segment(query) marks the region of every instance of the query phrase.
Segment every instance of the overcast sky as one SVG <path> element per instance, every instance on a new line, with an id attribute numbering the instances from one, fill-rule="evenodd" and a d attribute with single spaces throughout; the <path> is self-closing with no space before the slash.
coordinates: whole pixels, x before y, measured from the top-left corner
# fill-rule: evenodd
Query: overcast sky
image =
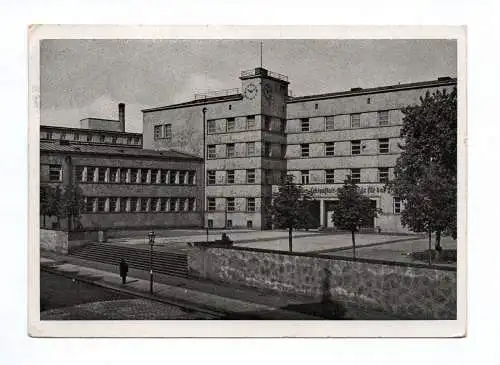
<path id="1" fill-rule="evenodd" d="M 240 87 L 239 71 L 256 67 L 260 64 L 259 41 L 245 40 L 77 40 L 44 40 L 41 45 L 41 123 L 48 125 L 79 127 L 79 120 L 88 117 L 118 119 L 117 103 L 126 102 L 126 130 L 133 132 L 142 132 L 142 109 L 191 100 L 196 92 Z M 441 76 L 457 76 L 456 42 L 449 40 L 263 40 L 263 67 L 287 75 L 290 82 L 290 88 L 295 96 L 347 90 L 353 87 L 372 87 L 411 82 L 431 80 Z"/>

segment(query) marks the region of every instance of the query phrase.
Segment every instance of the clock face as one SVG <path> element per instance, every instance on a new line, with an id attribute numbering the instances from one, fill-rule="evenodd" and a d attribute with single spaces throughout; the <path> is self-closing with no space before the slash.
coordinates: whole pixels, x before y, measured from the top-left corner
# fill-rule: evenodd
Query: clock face
<path id="1" fill-rule="evenodd" d="M 257 87 L 253 84 L 249 84 L 245 89 L 245 96 L 249 99 L 254 99 L 257 93 Z"/>
<path id="2" fill-rule="evenodd" d="M 272 89 L 270 85 L 265 85 L 263 89 L 263 92 L 266 99 L 271 99 L 272 97 Z"/>

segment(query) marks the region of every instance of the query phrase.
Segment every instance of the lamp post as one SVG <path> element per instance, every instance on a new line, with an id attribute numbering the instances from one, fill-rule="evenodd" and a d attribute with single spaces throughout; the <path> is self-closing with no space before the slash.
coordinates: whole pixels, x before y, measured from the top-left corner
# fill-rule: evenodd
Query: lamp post
<path id="1" fill-rule="evenodd" d="M 148 235 L 150 247 L 150 294 L 153 294 L 153 249 L 155 237 L 155 235 L 154 231 L 151 231 Z"/>

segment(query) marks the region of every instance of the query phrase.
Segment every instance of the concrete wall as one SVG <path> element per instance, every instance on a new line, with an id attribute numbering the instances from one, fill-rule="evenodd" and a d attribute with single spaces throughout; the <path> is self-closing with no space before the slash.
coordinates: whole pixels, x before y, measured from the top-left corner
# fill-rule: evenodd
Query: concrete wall
<path id="1" fill-rule="evenodd" d="M 376 261 L 360 260 L 354 261 L 343 258 L 331 258 L 300 254 L 292 254 L 261 250 L 210 248 L 200 248 L 195 247 L 188 252 L 188 262 L 190 274 L 199 276 L 203 278 L 275 290 L 279 292 L 292 292 L 318 297 L 323 294 L 325 285 L 328 287 L 333 299 L 354 301 L 359 305 L 392 313 L 398 318 L 419 319 L 456 319 L 457 301 L 456 271 L 425 267 L 424 265 L 398 265 Z"/>
<path id="2" fill-rule="evenodd" d="M 68 254 L 68 233 L 63 231 L 48 230 L 42 229 L 40 231 L 40 248 L 43 250 L 54 252 L 62 254 Z"/>

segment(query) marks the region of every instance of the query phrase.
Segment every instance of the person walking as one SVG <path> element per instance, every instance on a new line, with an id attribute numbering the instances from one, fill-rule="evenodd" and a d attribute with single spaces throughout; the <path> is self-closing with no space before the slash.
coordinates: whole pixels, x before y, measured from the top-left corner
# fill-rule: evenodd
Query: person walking
<path id="1" fill-rule="evenodd" d="M 120 275 L 122 279 L 122 284 L 125 284 L 126 282 L 126 278 L 128 271 L 128 265 L 124 259 L 121 259 L 120 264 Z"/>

